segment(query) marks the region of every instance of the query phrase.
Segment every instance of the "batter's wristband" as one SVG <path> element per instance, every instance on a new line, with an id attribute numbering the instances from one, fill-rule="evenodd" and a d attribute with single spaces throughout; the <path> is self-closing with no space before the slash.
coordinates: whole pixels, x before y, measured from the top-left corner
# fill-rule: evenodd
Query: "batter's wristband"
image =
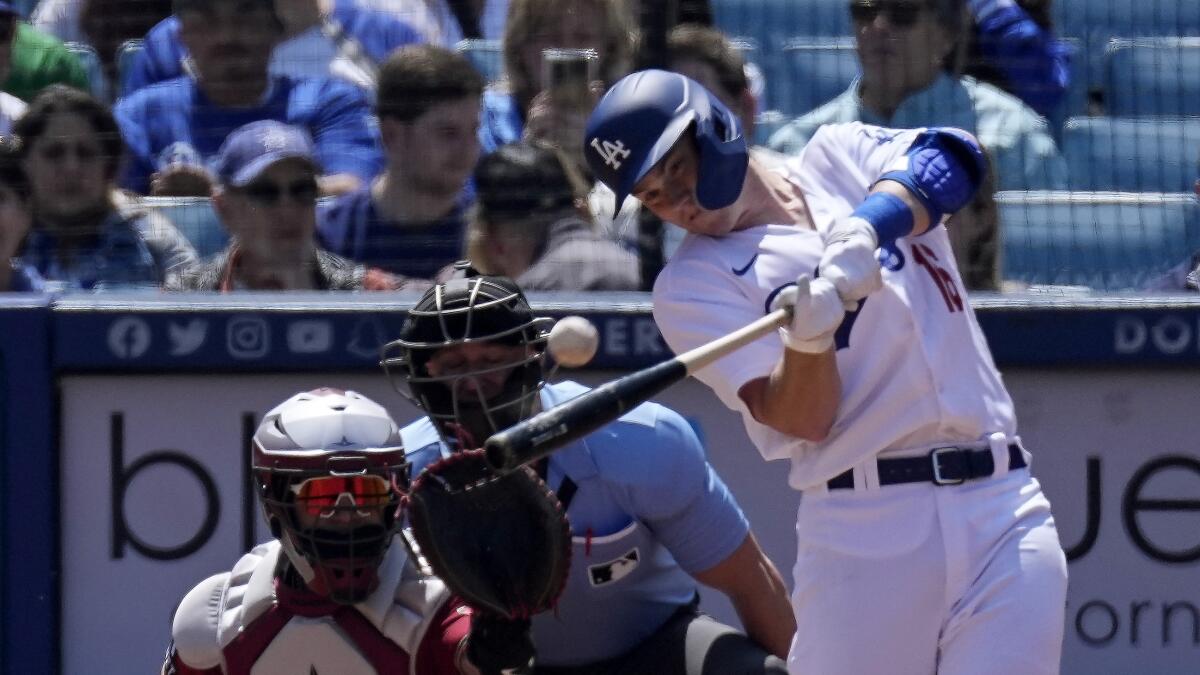
<path id="1" fill-rule="evenodd" d="M 885 192 L 873 192 L 856 208 L 852 215 L 864 219 L 875 230 L 880 246 L 888 246 L 898 239 L 911 233 L 914 227 L 914 218 L 910 207 L 898 196 Z"/>

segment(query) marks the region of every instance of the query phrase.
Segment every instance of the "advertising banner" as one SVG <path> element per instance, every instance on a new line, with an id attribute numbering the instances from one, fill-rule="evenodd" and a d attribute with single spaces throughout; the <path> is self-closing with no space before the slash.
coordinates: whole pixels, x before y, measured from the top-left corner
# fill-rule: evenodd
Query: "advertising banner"
<path id="1" fill-rule="evenodd" d="M 243 550 L 268 537 L 247 475 L 248 439 L 264 411 L 298 391 L 324 385 L 356 389 L 387 405 L 402 424 L 417 414 L 379 375 L 304 375 L 68 376 L 61 380 L 61 672 L 155 672 L 168 642 L 170 617 L 181 596 L 206 576 L 230 569 Z M 1194 673 L 1200 660 L 1200 451 L 1200 415 L 1196 415 L 1194 374 L 1126 370 L 1052 371 L 1009 369 L 1005 378 L 1017 402 L 1023 439 L 1034 454 L 1033 466 L 1053 503 L 1063 543 L 1072 557 L 1063 674 L 1075 675 Z M 685 415 L 701 432 L 712 460 L 741 503 L 765 549 L 789 580 L 794 558 L 794 517 L 799 495 L 786 487 L 786 465 L 764 462 L 746 440 L 740 423 L 701 384 L 690 380 L 658 398 Z M 704 607 L 723 620 L 735 620 L 728 603 L 711 591 L 704 594 Z M 580 380 L 595 384 L 618 374 L 613 372 L 591 372 Z"/>

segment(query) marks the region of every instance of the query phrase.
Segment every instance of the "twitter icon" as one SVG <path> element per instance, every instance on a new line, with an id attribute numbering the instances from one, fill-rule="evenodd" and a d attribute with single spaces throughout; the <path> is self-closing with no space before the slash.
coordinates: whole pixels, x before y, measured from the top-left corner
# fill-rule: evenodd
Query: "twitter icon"
<path id="1" fill-rule="evenodd" d="M 168 335 L 170 343 L 170 356 L 187 356 L 197 351 L 204 343 L 207 337 L 208 323 L 205 319 L 193 318 L 185 324 L 179 324 L 173 321 L 168 324 Z"/>

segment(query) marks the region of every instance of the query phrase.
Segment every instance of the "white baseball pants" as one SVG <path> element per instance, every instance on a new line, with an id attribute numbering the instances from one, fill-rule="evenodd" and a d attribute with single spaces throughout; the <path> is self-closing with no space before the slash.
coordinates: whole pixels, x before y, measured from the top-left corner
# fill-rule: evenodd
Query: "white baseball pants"
<path id="1" fill-rule="evenodd" d="M 1047 499 L 1026 468 L 952 487 L 928 483 L 893 485 L 885 488 L 805 491 L 797 515 L 798 552 L 792 600 L 798 627 L 787 662 L 791 675 L 1054 675 L 1058 674 L 1064 629 L 1067 568 Z"/>

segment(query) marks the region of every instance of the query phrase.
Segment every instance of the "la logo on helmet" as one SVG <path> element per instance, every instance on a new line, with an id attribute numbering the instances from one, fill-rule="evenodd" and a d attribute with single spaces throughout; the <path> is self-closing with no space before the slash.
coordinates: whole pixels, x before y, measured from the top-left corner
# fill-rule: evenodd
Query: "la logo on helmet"
<path id="1" fill-rule="evenodd" d="M 623 141 L 619 140 L 615 143 L 608 141 L 602 141 L 598 138 L 593 138 L 590 144 L 597 152 L 606 164 L 616 170 L 620 169 L 623 160 L 629 156 L 631 151 L 624 146 Z"/>

